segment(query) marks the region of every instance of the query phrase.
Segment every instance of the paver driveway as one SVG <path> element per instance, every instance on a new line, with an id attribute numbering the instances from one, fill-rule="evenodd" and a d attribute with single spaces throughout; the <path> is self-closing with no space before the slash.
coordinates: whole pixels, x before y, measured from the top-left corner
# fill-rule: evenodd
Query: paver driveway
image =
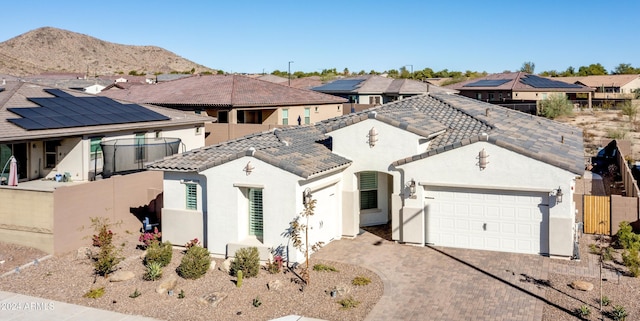
<path id="1" fill-rule="evenodd" d="M 342 262 L 363 266 L 377 273 L 384 281 L 384 292 L 382 298 L 367 317 L 367 320 L 458 320 L 537 321 L 541 320 L 545 298 L 545 287 L 535 283 L 547 279 L 549 259 L 540 256 L 460 249 L 433 247 L 420 247 L 398 244 L 388 241 L 368 232 L 365 232 L 354 239 L 345 239 L 332 242 L 313 255 L 312 259 L 317 258 Z"/>

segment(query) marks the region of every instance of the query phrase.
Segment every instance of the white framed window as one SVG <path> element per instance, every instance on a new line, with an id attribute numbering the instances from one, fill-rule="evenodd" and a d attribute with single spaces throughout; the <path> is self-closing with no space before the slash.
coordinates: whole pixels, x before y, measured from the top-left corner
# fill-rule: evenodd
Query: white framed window
<path id="1" fill-rule="evenodd" d="M 248 204 L 249 226 L 249 235 L 256 236 L 256 238 L 262 241 L 263 235 L 263 198 L 262 189 L 258 188 L 247 188 Z"/>
<path id="2" fill-rule="evenodd" d="M 282 112 L 282 124 L 284 125 L 288 125 L 288 117 L 289 119 L 288 112 L 290 110 L 286 109 L 283 109 Z"/>
<path id="3" fill-rule="evenodd" d="M 361 172 L 359 175 L 360 206 L 360 210 L 373 209 L 378 208 L 378 177 L 377 172 Z"/>
<path id="4" fill-rule="evenodd" d="M 45 168 L 53 168 L 56 166 L 57 160 L 57 146 L 58 146 L 60 142 L 58 141 L 46 141 L 44 142 L 45 162 Z"/>
<path id="5" fill-rule="evenodd" d="M 310 108 L 305 108 L 304 111 L 304 124 L 310 124 Z"/>
<path id="6" fill-rule="evenodd" d="M 476 99 L 478 100 L 482 100 L 482 93 L 476 93 Z"/>
<path id="7" fill-rule="evenodd" d="M 186 194 L 185 203 L 185 208 L 188 210 L 197 210 L 197 201 L 198 203 L 197 194 L 197 184 L 195 183 L 185 183 L 185 196 Z"/>

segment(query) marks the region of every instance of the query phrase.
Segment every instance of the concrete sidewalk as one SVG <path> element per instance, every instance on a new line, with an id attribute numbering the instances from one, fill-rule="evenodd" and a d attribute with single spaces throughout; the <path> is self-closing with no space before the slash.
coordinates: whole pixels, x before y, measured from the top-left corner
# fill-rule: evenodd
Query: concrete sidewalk
<path id="1" fill-rule="evenodd" d="M 83 321 L 88 320 L 139 321 L 155 321 L 158 319 L 134 315 L 130 315 L 72 304 L 29 296 L 8 292 L 0 291 L 0 320 L 27 320 L 32 321 L 43 320 L 64 320 Z"/>

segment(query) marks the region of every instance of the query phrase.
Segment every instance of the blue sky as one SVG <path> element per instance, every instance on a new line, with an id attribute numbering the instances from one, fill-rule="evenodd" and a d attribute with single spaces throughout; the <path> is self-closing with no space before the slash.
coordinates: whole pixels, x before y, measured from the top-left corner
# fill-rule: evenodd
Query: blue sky
<path id="1" fill-rule="evenodd" d="M 286 71 L 290 60 L 292 71 L 314 72 L 327 68 L 382 71 L 412 65 L 414 70 L 429 68 L 440 70 L 501 72 L 505 70 L 518 70 L 526 60 L 535 62 L 535 72 L 601 63 L 609 72 L 621 63 L 629 63 L 636 68 L 640 68 L 640 44 L 638 40 L 640 0 L 625 0 L 612 2 L 588 0 L 522 1 L 443 1 L 419 0 L 369 1 L 304 1 L 177 1 L 49 1 L 20 0 L 4 3 L 0 12 L 0 42 L 40 27 L 49 26 L 89 35 L 109 42 L 131 45 L 155 45 L 171 51 L 185 58 L 212 68 L 230 72 L 269 73 L 277 69 Z"/>

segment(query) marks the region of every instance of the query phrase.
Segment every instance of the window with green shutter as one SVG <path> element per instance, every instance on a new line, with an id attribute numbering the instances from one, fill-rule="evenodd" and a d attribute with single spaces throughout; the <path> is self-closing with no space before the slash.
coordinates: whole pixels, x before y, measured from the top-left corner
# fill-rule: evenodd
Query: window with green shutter
<path id="1" fill-rule="evenodd" d="M 248 188 L 249 218 L 249 234 L 255 236 L 260 239 L 262 239 L 263 233 L 263 206 L 262 189 Z"/>
<path id="2" fill-rule="evenodd" d="M 376 209 L 378 206 L 378 201 L 377 197 L 378 192 L 377 188 L 378 188 L 377 172 L 363 172 L 359 174 L 360 182 L 359 180 L 360 200 L 360 210 L 372 209 Z"/>
<path id="3" fill-rule="evenodd" d="M 306 124 L 310 124 L 310 108 L 305 108 L 304 111 L 304 117 L 305 115 L 304 122 Z"/>
<path id="4" fill-rule="evenodd" d="M 197 184 L 193 183 L 187 183 L 185 184 L 186 192 L 186 209 L 191 210 L 197 210 Z"/>
<path id="5" fill-rule="evenodd" d="M 282 112 L 282 124 L 284 125 L 288 125 L 288 109 L 283 109 Z"/>
<path id="6" fill-rule="evenodd" d="M 101 159 L 102 157 L 102 152 L 100 142 L 101 144 L 102 138 L 91 138 L 90 141 L 90 160 L 93 161 L 97 159 Z"/>

